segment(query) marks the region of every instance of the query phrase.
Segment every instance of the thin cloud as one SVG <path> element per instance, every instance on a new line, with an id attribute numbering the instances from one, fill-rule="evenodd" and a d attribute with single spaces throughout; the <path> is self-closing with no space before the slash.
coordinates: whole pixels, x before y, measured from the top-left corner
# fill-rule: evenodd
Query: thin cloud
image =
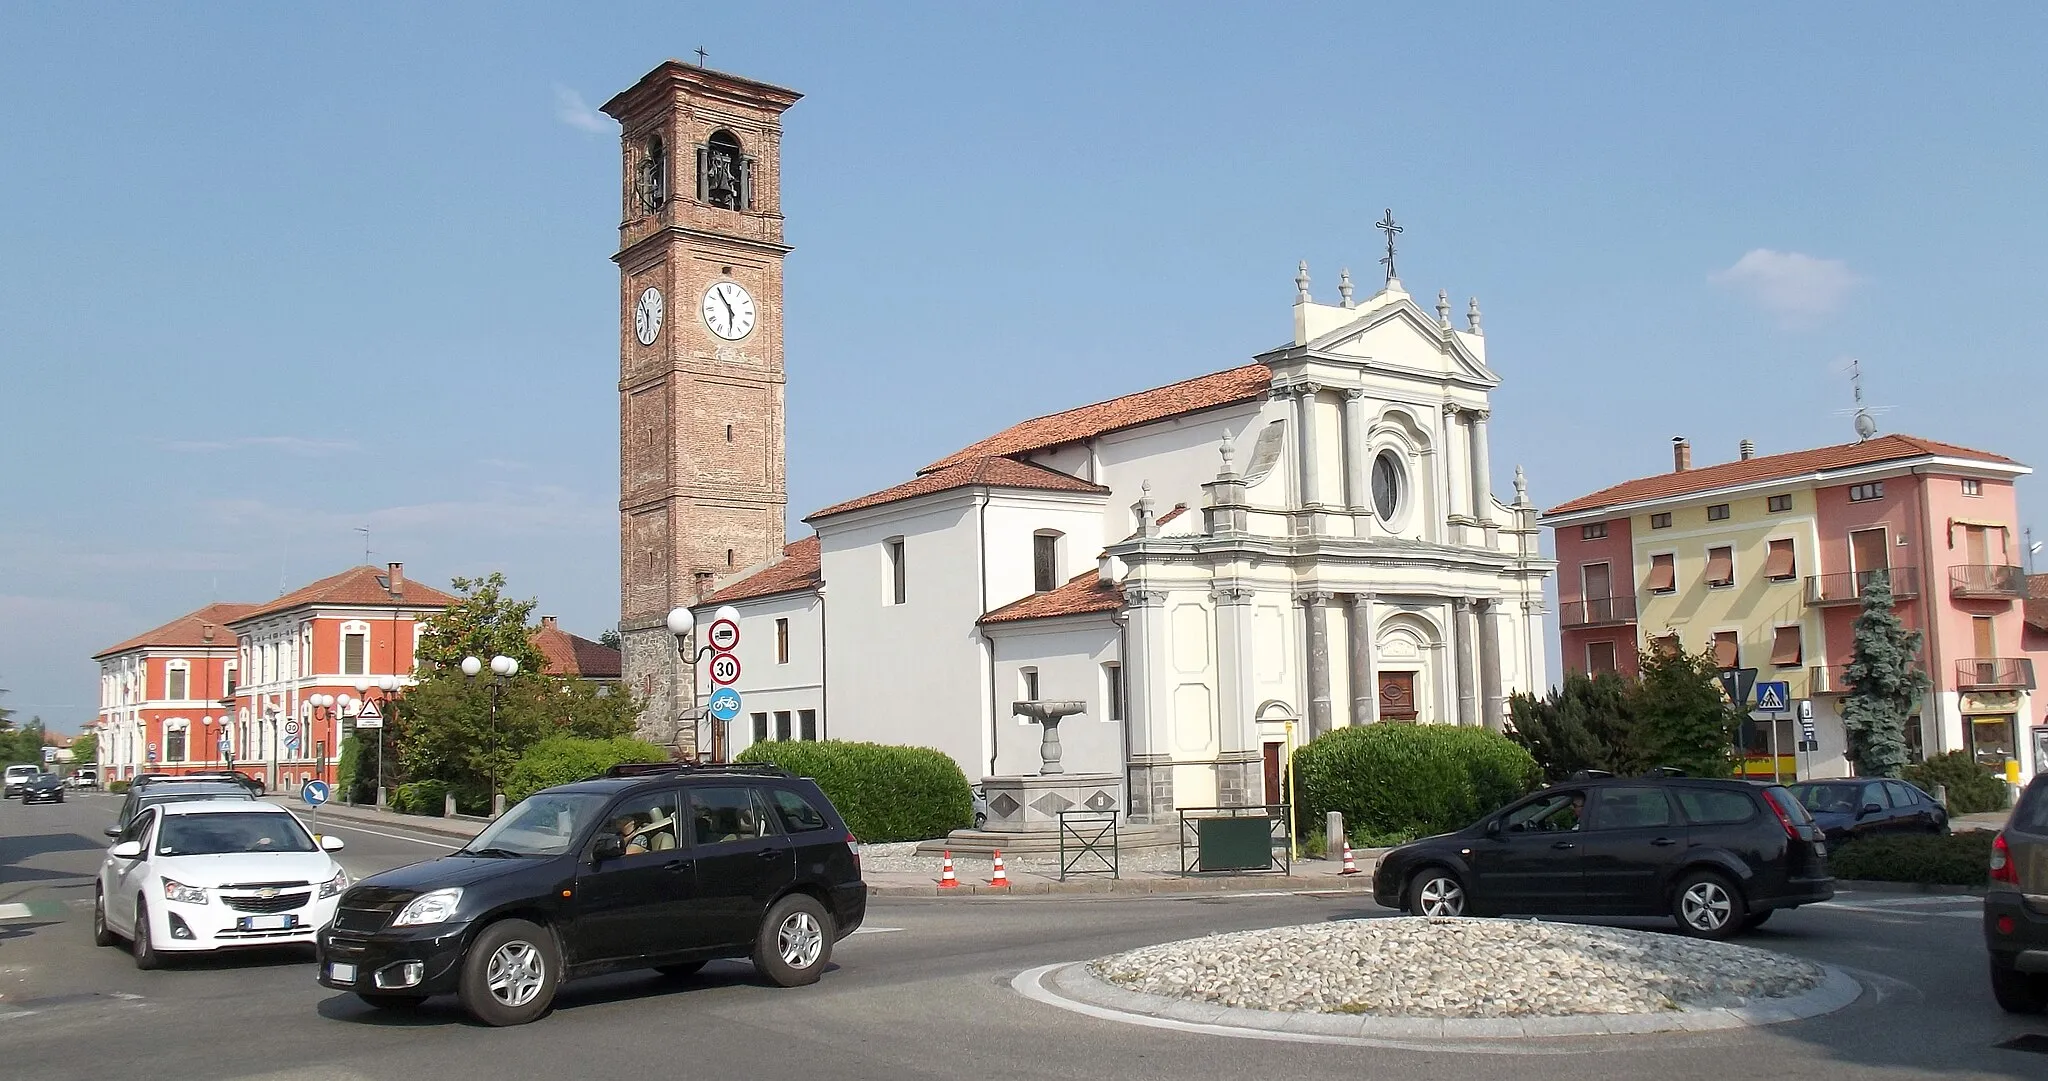
<path id="1" fill-rule="evenodd" d="M 167 441 L 163 445 L 166 450 L 181 453 L 208 453 L 251 448 L 269 449 L 301 457 L 321 457 L 356 451 L 360 446 L 352 440 L 315 439 L 293 436 L 251 436 L 222 440 L 181 440 Z"/>
<path id="2" fill-rule="evenodd" d="M 1709 282 L 1733 290 L 1790 326 L 1810 325 L 1838 312 L 1861 280 L 1844 261 L 1817 257 L 1801 253 L 1759 248 L 1747 252 L 1731 266 L 1709 275 Z"/>
<path id="3" fill-rule="evenodd" d="M 553 86 L 555 101 L 555 114 L 558 120 L 569 126 L 585 132 L 604 134 L 616 130 L 611 120 L 590 106 L 580 93 L 573 89 L 558 83 Z"/>

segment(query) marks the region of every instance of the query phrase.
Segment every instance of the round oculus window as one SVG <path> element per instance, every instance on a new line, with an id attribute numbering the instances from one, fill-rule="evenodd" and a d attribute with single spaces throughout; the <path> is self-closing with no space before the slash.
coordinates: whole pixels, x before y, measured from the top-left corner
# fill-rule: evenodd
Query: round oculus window
<path id="1" fill-rule="evenodd" d="M 1384 522 L 1391 523 L 1401 506 L 1403 479 L 1403 469 L 1396 455 L 1391 451 L 1382 451 L 1375 459 L 1371 473 L 1371 492 L 1375 514 Z"/>

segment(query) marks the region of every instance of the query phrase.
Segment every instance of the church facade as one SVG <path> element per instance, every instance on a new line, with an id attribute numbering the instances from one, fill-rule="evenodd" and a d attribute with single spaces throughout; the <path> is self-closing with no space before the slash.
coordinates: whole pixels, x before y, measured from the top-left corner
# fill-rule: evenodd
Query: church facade
<path id="1" fill-rule="evenodd" d="M 606 107 L 623 121 L 628 241 L 622 249 L 622 590 L 627 678 L 651 700 L 643 730 L 690 750 L 735 754 L 756 740 L 830 738 L 938 747 L 972 778 L 1037 772 L 1041 729 L 1014 710 L 1021 700 L 1079 700 L 1085 709 L 1059 726 L 1066 771 L 1122 777 L 1131 818 L 1163 822 L 1173 809 L 1275 800 L 1287 749 L 1340 725 L 1402 722 L 1502 726 L 1508 694 L 1545 687 L 1543 581 L 1551 571 L 1518 470 L 1510 499 L 1493 492 L 1488 429 L 1493 373 L 1475 301 L 1458 329 L 1443 294 L 1427 312 L 1391 273 L 1374 296 L 1357 301 L 1347 274 L 1334 304 L 1313 300 L 1306 266 L 1297 278 L 1288 341 L 1236 367 L 1024 422 L 931 464 L 909 480 L 809 514 L 810 537 L 782 544 L 781 232 L 775 197 L 777 118 L 794 93 L 671 62 Z M 741 716 L 721 727 L 658 618 L 670 603 L 691 605 L 701 626 L 724 604 L 740 611 Z M 665 324 L 644 314 L 649 288 L 688 298 Z M 734 278 L 753 313 L 743 319 L 719 291 Z M 694 167 L 694 184 L 674 185 L 669 174 Z"/>

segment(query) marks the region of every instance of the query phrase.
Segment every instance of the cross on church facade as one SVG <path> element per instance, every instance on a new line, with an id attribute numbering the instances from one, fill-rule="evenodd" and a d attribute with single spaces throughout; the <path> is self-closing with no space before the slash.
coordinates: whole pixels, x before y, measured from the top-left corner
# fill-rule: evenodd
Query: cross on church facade
<path id="1" fill-rule="evenodd" d="M 694 50 L 699 59 L 699 68 L 706 67 L 707 51 L 701 46 Z"/>
<path id="2" fill-rule="evenodd" d="M 1391 282 L 1396 279 L 1395 259 L 1396 247 L 1395 236 L 1405 230 L 1394 222 L 1390 208 L 1387 208 L 1383 219 L 1374 226 L 1386 235 L 1386 255 L 1381 261 L 1385 269 L 1386 279 Z"/>

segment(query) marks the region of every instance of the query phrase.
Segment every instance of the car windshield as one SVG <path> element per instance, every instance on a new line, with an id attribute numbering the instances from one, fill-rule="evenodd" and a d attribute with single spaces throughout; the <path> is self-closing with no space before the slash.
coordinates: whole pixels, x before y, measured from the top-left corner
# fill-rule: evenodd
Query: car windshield
<path id="1" fill-rule="evenodd" d="M 570 850 L 577 838 L 601 811 L 608 797 L 597 793 L 543 792 L 529 797 L 507 811 L 460 851 L 468 853 L 494 855 L 556 855 Z"/>
<path id="2" fill-rule="evenodd" d="M 180 856 L 282 852 L 303 853 L 318 850 L 309 834 L 291 814 L 281 812 L 238 814 L 228 813 L 168 814 L 158 836 L 157 855 Z"/>
<path id="3" fill-rule="evenodd" d="M 1826 784 L 1804 783 L 1786 786 L 1802 806 L 1813 813 L 1854 813 L 1856 809 L 1855 799 L 1858 786 L 1851 784 Z"/>

